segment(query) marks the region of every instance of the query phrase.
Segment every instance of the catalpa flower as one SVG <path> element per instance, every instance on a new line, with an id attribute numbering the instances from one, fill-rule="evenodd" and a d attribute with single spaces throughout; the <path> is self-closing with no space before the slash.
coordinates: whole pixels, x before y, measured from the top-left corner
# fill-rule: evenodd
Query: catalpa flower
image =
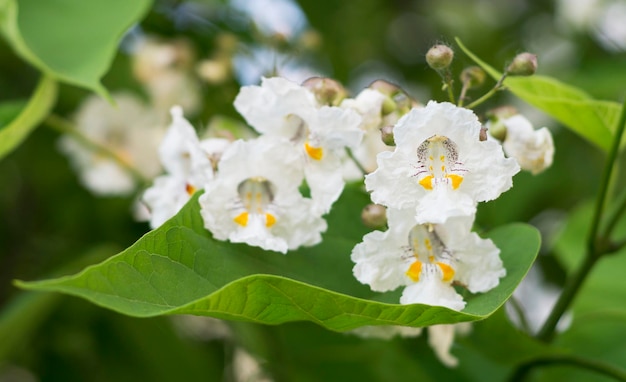
<path id="1" fill-rule="evenodd" d="M 156 178 L 153 185 L 145 191 L 142 198 L 150 211 L 150 224 L 152 228 L 156 228 L 177 213 L 197 190 L 202 188 L 213 178 L 218 159 L 231 141 L 224 139 L 208 139 L 200 141 L 193 127 L 183 116 L 182 108 L 176 107 L 171 108 L 172 122 L 159 148 L 159 154 L 161 162 L 168 173 Z"/>
<path id="2" fill-rule="evenodd" d="M 302 170 L 298 165 L 300 154 L 288 140 L 266 137 L 261 137 L 250 141 L 236 141 L 225 151 L 219 164 L 218 173 L 214 180 L 206 185 L 205 192 L 200 198 L 201 211 L 206 227 L 216 239 L 242 243 L 284 253 L 303 245 L 312 245 L 321 241 L 321 234 L 326 228 L 326 221 L 318 214 L 312 213 L 313 201 L 300 195 L 299 188 L 303 178 Z"/>
<path id="3" fill-rule="evenodd" d="M 535 130 L 530 122 L 523 115 L 517 114 L 501 121 L 506 128 L 506 134 L 502 144 L 506 154 L 516 160 L 522 169 L 530 172 L 535 175 L 543 171 L 547 168 L 551 166 L 554 154 L 554 144 L 550 131 L 545 127 Z"/>
<path id="4" fill-rule="evenodd" d="M 400 120 L 394 128 L 396 147 L 394 152 L 382 152 L 377 156 L 378 169 L 365 178 L 366 187 L 375 203 L 398 209 L 414 208 L 417 223 L 443 223 L 450 217 L 475 214 L 477 202 L 493 200 L 512 186 L 512 176 L 520 170 L 515 160 L 505 158 L 501 146 L 495 141 L 479 141 L 481 125 L 473 111 L 445 103 L 430 101 L 426 107 L 412 110 Z"/>
<path id="5" fill-rule="evenodd" d="M 166 124 L 153 109 L 148 108 L 138 97 L 128 93 L 117 93 L 112 95 L 117 107 L 112 106 L 108 101 L 96 96 L 88 97 L 80 106 L 74 119 L 78 133 L 88 140 L 107 149 L 119 159 L 116 161 L 69 135 L 61 137 L 58 147 L 68 156 L 79 175 L 81 183 L 92 192 L 99 195 L 128 195 L 134 191 L 138 182 L 119 162 L 125 163 L 146 178 L 151 178 L 159 174 L 161 169 L 156 150 L 166 130 Z"/>
<path id="6" fill-rule="evenodd" d="M 361 118 L 354 110 L 319 105 L 313 93 L 306 88 L 282 78 L 275 78 L 263 78 L 261 86 L 246 86 L 242 88 L 234 103 L 236 108 L 251 126 L 264 135 L 287 138 L 302 154 L 295 162 L 303 163 L 306 181 L 310 189 L 314 211 L 325 214 L 340 195 L 344 185 L 340 162 L 342 151 L 345 147 L 357 147 L 363 134 L 359 126 Z"/>
<path id="7" fill-rule="evenodd" d="M 389 228 L 386 232 L 374 231 L 364 236 L 363 241 L 353 248 L 351 258 L 356 264 L 353 269 L 354 276 L 362 283 L 368 284 L 373 291 L 383 292 L 393 290 L 401 286 L 406 286 L 399 303 L 405 304 L 418 303 L 448 307 L 455 310 L 464 309 L 465 302 L 452 286 L 453 282 L 464 286 L 472 293 L 487 291 L 498 285 L 500 277 L 504 276 L 506 272 L 499 257 L 499 250 L 490 240 L 481 238 L 470 230 L 473 223 L 473 216 L 451 218 L 444 224 L 416 224 L 411 210 L 402 210 L 388 209 Z"/>

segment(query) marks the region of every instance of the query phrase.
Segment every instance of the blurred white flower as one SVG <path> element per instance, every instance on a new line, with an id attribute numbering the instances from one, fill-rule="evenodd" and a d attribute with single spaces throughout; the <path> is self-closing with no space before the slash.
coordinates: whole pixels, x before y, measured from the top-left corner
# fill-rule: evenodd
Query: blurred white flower
<path id="1" fill-rule="evenodd" d="M 217 160 L 231 142 L 225 139 L 211 139 L 200 141 L 190 123 L 185 119 L 181 108 L 177 106 L 171 109 L 172 122 L 159 148 L 160 160 L 168 173 L 156 178 L 153 185 L 145 191 L 142 198 L 150 211 L 150 224 L 152 228 L 156 228 L 173 216 L 182 208 L 196 190 L 204 187 L 214 176 L 214 169 L 217 165 Z"/>
<path id="2" fill-rule="evenodd" d="M 429 344 L 441 362 L 448 367 L 454 367 L 458 365 L 458 359 L 453 356 L 450 352 L 450 350 L 454 342 L 454 339 L 457 334 L 462 335 L 468 334 L 471 329 L 471 323 L 459 323 L 457 324 L 436 325 L 428 327 L 428 340 Z"/>
<path id="3" fill-rule="evenodd" d="M 200 107 L 201 95 L 199 81 L 194 75 L 194 63 L 195 59 L 192 47 L 187 41 L 178 39 L 168 41 L 144 36 L 135 43 L 133 55 L 133 72 L 135 76 L 145 87 L 155 108 L 165 112 L 175 105 L 179 105 L 189 113 L 196 113 Z"/>
<path id="4" fill-rule="evenodd" d="M 353 269 L 354 276 L 362 283 L 368 284 L 372 290 L 383 292 L 393 290 L 400 286 L 406 286 L 399 303 L 406 304 L 419 303 L 442 306 L 457 310 L 463 310 L 465 302 L 452 286 L 453 281 L 462 284 L 471 292 L 485 292 L 498 285 L 499 279 L 506 274 L 499 256 L 499 251 L 490 239 L 482 239 L 470 231 L 473 221 L 473 217 L 450 218 L 445 224 L 416 224 L 411 210 L 402 210 L 388 209 L 389 228 L 386 232 L 376 231 L 364 235 L 363 242 L 356 245 L 352 252 L 351 258 L 356 264 Z"/>
<path id="5" fill-rule="evenodd" d="M 205 192 L 200 198 L 201 212 L 207 229 L 218 239 L 245 243 L 265 249 L 285 253 L 290 249 L 295 249 L 303 245 L 312 245 L 321 241 L 321 234 L 326 228 L 326 223 L 319 214 L 312 213 L 312 201 L 300 194 L 299 189 L 303 176 L 299 162 L 301 158 L 300 154 L 288 140 L 271 137 L 262 137 L 249 141 L 236 141 L 225 151 L 219 164 L 219 171 L 214 180 L 206 185 Z"/>
<path id="6" fill-rule="evenodd" d="M 121 161 L 136 170 L 145 178 L 154 178 L 161 170 L 157 153 L 157 148 L 165 132 L 166 125 L 154 111 L 150 109 L 137 97 L 127 93 L 116 93 L 112 95 L 115 105 L 94 95 L 87 98 L 80 106 L 75 116 L 74 120 L 78 133 L 88 140 L 107 149 Z M 138 185 L 136 179 L 116 161 L 69 135 L 64 135 L 59 142 L 59 148 L 68 155 L 84 186 L 98 195 L 127 195 L 133 192 Z"/>
<path id="7" fill-rule="evenodd" d="M 512 176 L 520 170 L 514 159 L 505 158 L 502 148 L 496 141 L 479 141 L 481 125 L 474 113 L 468 109 L 460 108 L 450 103 L 438 103 L 431 100 L 426 107 L 412 110 L 401 119 L 394 128 L 396 148 L 393 152 L 384 151 L 377 156 L 378 170 L 366 176 L 365 183 L 374 203 L 397 209 L 414 208 L 417 223 L 444 223 L 449 217 L 474 215 L 477 203 L 494 199 L 512 186 Z"/>
<path id="8" fill-rule="evenodd" d="M 310 189 L 315 212 L 326 213 L 342 192 L 344 184 L 341 168 L 341 159 L 344 147 L 357 147 L 363 134 L 359 126 L 361 119 L 356 111 L 333 107 L 319 105 L 313 93 L 307 89 L 283 78 L 264 78 L 261 86 L 246 86 L 242 88 L 235 101 L 235 107 L 251 126 L 264 135 L 288 139 L 301 152 L 301 158 L 295 161 L 303 166 L 306 180 Z"/>
<path id="9" fill-rule="evenodd" d="M 257 0 L 253 1 L 241 0 L 231 0 L 232 7 L 248 16 L 254 23 L 261 32 L 267 36 L 271 36 L 277 34 L 289 40 L 303 32 L 308 25 L 306 16 L 297 3 L 291 0 Z"/>
<path id="10" fill-rule="evenodd" d="M 523 170 L 529 171 L 533 174 L 537 174 L 550 167 L 553 161 L 554 151 L 554 145 L 552 136 L 549 130 L 545 127 L 535 130 L 532 125 L 524 116 L 519 114 L 503 119 L 500 121 L 506 127 L 506 135 L 502 145 L 507 156 L 514 158 Z M 491 123 L 487 122 L 488 130 Z"/>

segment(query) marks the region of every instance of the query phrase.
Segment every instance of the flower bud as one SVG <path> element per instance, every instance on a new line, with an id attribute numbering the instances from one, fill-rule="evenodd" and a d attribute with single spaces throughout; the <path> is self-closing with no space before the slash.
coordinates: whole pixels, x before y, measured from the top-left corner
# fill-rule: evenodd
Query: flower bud
<path id="1" fill-rule="evenodd" d="M 484 142 L 482 141 L 487 141 L 488 138 L 487 133 L 488 129 L 484 126 L 482 126 L 480 130 L 479 137 L 479 141 Z"/>
<path id="2" fill-rule="evenodd" d="M 483 84 L 486 78 L 486 74 L 480 67 L 476 66 L 471 66 L 466 68 L 461 72 L 460 77 L 462 83 L 469 89 L 477 87 Z"/>
<path id="3" fill-rule="evenodd" d="M 387 96 L 392 97 L 397 93 L 403 91 L 400 87 L 387 81 L 383 80 L 376 80 L 369 85 L 369 89 L 375 90 Z"/>
<path id="4" fill-rule="evenodd" d="M 510 75 L 517 76 L 528 76 L 532 75 L 536 72 L 538 64 L 537 61 L 537 56 L 528 52 L 524 52 L 517 55 L 506 69 L 506 73 Z"/>
<path id="5" fill-rule="evenodd" d="M 383 126 L 381 129 L 381 138 L 384 144 L 388 146 L 395 146 L 395 143 L 393 131 L 393 126 L 391 125 L 386 125 L 388 126 Z"/>
<path id="6" fill-rule="evenodd" d="M 408 95 L 403 89 L 398 86 L 384 80 L 376 80 L 370 84 L 369 88 L 377 91 L 388 97 L 383 101 L 382 110 L 382 114 L 387 115 L 400 110 L 400 114 L 405 114 L 413 107 L 418 104 L 415 100 Z"/>
<path id="7" fill-rule="evenodd" d="M 311 77 L 303 82 L 302 86 L 308 89 L 313 93 L 320 104 L 327 105 L 336 106 L 340 104 L 342 100 L 346 98 L 348 94 L 347 90 L 337 81 L 329 78 L 317 77 Z"/>
<path id="8" fill-rule="evenodd" d="M 362 211 L 361 218 L 364 225 L 369 228 L 375 229 L 379 229 L 384 228 L 387 223 L 386 208 L 381 205 L 375 204 L 367 204 Z"/>
<path id="9" fill-rule="evenodd" d="M 426 55 L 426 60 L 428 64 L 432 69 L 437 70 L 441 70 L 449 67 L 452 61 L 454 56 L 454 52 L 451 48 L 447 46 L 442 44 L 438 44 L 429 49 Z"/>

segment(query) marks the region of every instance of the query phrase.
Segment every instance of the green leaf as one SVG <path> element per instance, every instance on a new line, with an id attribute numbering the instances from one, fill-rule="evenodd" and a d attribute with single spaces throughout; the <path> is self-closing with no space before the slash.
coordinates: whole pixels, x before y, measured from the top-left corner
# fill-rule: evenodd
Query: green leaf
<path id="1" fill-rule="evenodd" d="M 464 312 L 418 304 L 404 305 L 386 303 L 399 301 L 396 293 L 375 295 L 352 276 L 351 249 L 361 238 L 363 229 L 357 223 L 362 206 L 367 202 L 367 194 L 355 188 L 348 188 L 329 217 L 329 231 L 321 245 L 283 255 L 263 251 L 256 248 L 213 240 L 203 227 L 196 196 L 172 219 L 158 229 L 149 233 L 125 251 L 74 276 L 35 282 L 16 282 L 21 287 L 34 290 L 54 291 L 79 296 L 99 305 L 128 315 L 141 317 L 183 313 L 269 324 L 277 324 L 294 321 L 311 321 L 331 330 L 343 331 L 366 325 L 403 325 L 420 327 L 434 324 L 481 320 L 490 315 L 508 299 L 535 259 L 541 238 L 535 229 L 525 224 L 513 224 L 495 229 L 488 235 L 501 250 L 501 255 L 508 274 L 491 292 L 470 297 Z"/>
<path id="2" fill-rule="evenodd" d="M 43 76 L 40 80 L 35 92 L 21 112 L 8 124 L 0 128 L 0 159 L 9 153 L 23 141 L 30 133 L 33 129 L 39 125 L 48 114 L 54 105 L 58 90 L 58 85 L 54 80 L 47 76 Z M 9 118 L 11 113 L 15 113 L 15 106 L 18 103 L 11 103 L 2 108 L 2 119 Z"/>
<path id="3" fill-rule="evenodd" d="M 151 0 L 92 0 L 88 1 L 74 0 L 5 0 L 0 2 L 0 22 L 3 34 L 18 54 L 28 62 L 55 79 L 92 90 L 103 96 L 109 96 L 100 81 L 110 66 L 120 40 L 124 33 L 145 14 L 151 4 Z"/>
<path id="4" fill-rule="evenodd" d="M 621 104 L 610 101 L 595 100 L 581 90 L 549 77 L 537 75 L 527 77 L 507 77 L 504 83 L 507 89 L 524 101 L 548 114 L 581 136 L 605 151 L 609 150 L 616 124 L 619 118 L 621 110 Z M 501 78 L 502 74 L 480 59 L 465 47 L 458 37 L 456 41 L 459 46 L 474 62 L 480 66 L 492 77 L 497 81 Z"/>

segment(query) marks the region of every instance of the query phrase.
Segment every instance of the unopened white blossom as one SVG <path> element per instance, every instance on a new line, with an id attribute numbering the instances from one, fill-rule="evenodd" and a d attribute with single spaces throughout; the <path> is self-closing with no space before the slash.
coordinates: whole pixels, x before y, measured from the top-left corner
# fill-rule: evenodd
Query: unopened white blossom
<path id="1" fill-rule="evenodd" d="M 206 227 L 216 239 L 242 243 L 284 253 L 288 250 L 303 246 L 316 244 L 321 241 L 321 234 L 326 228 L 326 223 L 320 214 L 312 213 L 313 201 L 300 195 L 299 187 L 303 179 L 302 168 L 298 165 L 301 155 L 287 139 L 260 137 L 249 141 L 236 141 L 223 153 L 216 178 L 206 185 L 205 192 L 200 198 L 201 211 Z"/>
<path id="2" fill-rule="evenodd" d="M 225 139 L 208 139 L 200 141 L 194 128 L 183 116 L 182 108 L 178 106 L 171 109 L 172 122 L 159 148 L 160 160 L 168 173 L 156 178 L 153 185 L 144 192 L 143 200 L 150 210 L 150 224 L 152 228 L 156 228 L 177 213 L 197 190 L 202 188 L 213 179 L 217 161 L 230 142 Z"/>
<path id="3" fill-rule="evenodd" d="M 81 140 L 69 135 L 63 136 L 59 142 L 59 147 L 70 159 L 72 164 L 79 174 L 81 183 L 97 195 L 128 195 L 137 188 L 137 181 L 129 171 L 119 163 L 123 162 L 146 178 L 152 178 L 162 170 L 158 158 L 157 149 L 166 130 L 166 125 L 155 111 L 150 109 L 137 97 L 128 93 L 115 93 L 111 95 L 116 105 L 96 96 L 90 96 L 81 104 L 75 116 L 74 120 L 77 131 L 84 139 L 104 148 L 117 157 L 117 161 Z"/>
<path id="4" fill-rule="evenodd" d="M 554 151 L 554 145 L 552 136 L 549 130 L 545 127 L 535 130 L 530 122 L 523 115 L 517 114 L 500 121 L 506 128 L 506 135 L 502 145 L 507 156 L 514 158 L 523 170 L 529 171 L 533 174 L 537 174 L 550 167 L 553 161 Z"/>
<path id="5" fill-rule="evenodd" d="M 366 234 L 362 242 L 356 245 L 352 252 L 351 258 L 356 264 L 353 269 L 354 276 L 362 283 L 368 284 L 373 291 L 383 292 L 393 290 L 401 286 L 405 287 L 399 303 L 406 304 L 419 303 L 446 307 L 456 310 L 462 310 L 466 304 L 463 299 L 452 286 L 453 281 L 462 285 L 472 292 L 484 292 L 498 285 L 499 281 L 506 273 L 499 256 L 499 251 L 490 239 L 482 239 L 470 231 L 473 221 L 473 216 L 448 219 L 445 224 L 416 224 L 412 210 L 402 210 L 388 209 L 388 230 L 384 232 L 376 231 Z"/>
<path id="6" fill-rule="evenodd" d="M 444 223 L 449 217 L 473 215 L 476 210 L 476 202 L 493 200 L 512 186 L 512 176 L 520 170 L 514 159 L 505 158 L 502 148 L 496 141 L 479 141 L 481 125 L 476 116 L 471 110 L 458 107 L 450 103 L 439 103 L 431 101 L 423 108 L 414 108 L 399 121 L 394 128 L 396 148 L 393 152 L 382 152 L 377 156 L 378 169 L 365 178 L 366 187 L 375 203 L 398 209 L 414 209 L 417 223 Z"/>
<path id="7" fill-rule="evenodd" d="M 341 158 L 345 147 L 357 147 L 362 137 L 363 133 L 359 126 L 361 118 L 354 110 L 319 105 L 313 93 L 306 88 L 280 77 L 262 79 L 262 86 L 246 86 L 242 88 L 235 101 L 235 107 L 252 127 L 263 135 L 286 138 L 300 151 L 301 157 L 297 161 L 303 165 L 306 180 L 310 189 L 315 211 L 326 214 L 343 190 L 344 182 L 341 170 Z"/>

